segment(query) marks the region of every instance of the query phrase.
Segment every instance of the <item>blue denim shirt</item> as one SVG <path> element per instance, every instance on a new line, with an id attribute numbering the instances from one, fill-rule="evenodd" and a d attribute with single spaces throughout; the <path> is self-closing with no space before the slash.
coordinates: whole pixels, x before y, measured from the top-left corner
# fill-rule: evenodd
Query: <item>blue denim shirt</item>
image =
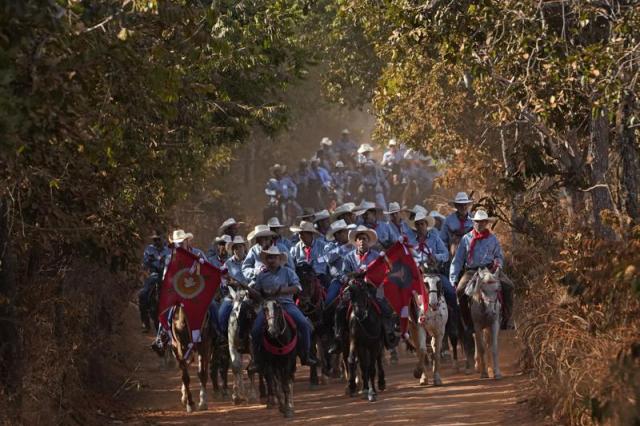
<path id="1" fill-rule="evenodd" d="M 259 272 L 265 265 L 261 262 L 260 258 L 260 254 L 262 250 L 261 246 L 258 244 L 254 244 L 249 250 L 242 264 L 242 272 L 247 282 L 250 282 L 254 280 Z"/>
<path id="2" fill-rule="evenodd" d="M 143 256 L 143 265 L 144 269 L 148 272 L 156 272 L 161 273 L 164 267 L 166 258 L 170 257 L 171 251 L 166 244 L 162 248 L 158 249 L 155 245 L 151 244 L 145 248 Z"/>
<path id="3" fill-rule="evenodd" d="M 496 259 L 501 266 L 504 260 L 504 256 L 499 242 L 496 236 L 493 234 L 486 238 L 481 240 L 477 240 L 474 247 L 473 258 L 468 263 L 468 255 L 472 238 L 472 233 L 468 233 L 462 239 L 457 249 L 450 268 L 450 282 L 457 283 L 460 274 L 464 268 L 471 269 L 492 264 Z"/>
<path id="4" fill-rule="evenodd" d="M 366 227 L 374 230 L 376 232 L 378 239 L 378 243 L 383 247 L 388 247 L 397 241 L 393 239 L 389 225 L 387 222 L 379 221 L 374 225 L 363 223 Z"/>
<path id="5" fill-rule="evenodd" d="M 355 248 L 350 243 L 342 244 L 342 245 L 335 241 L 333 241 L 326 244 L 324 250 L 324 256 L 328 265 L 331 277 L 338 278 L 343 275 L 343 265 L 345 257 Z"/>
<path id="6" fill-rule="evenodd" d="M 324 243 L 319 238 L 314 238 L 311 248 L 311 264 L 316 274 L 319 275 L 327 274 L 327 264 L 324 256 Z M 306 255 L 304 249 L 304 243 L 300 241 L 290 249 L 290 257 L 292 260 L 294 265 L 300 263 L 307 262 Z"/>
<path id="7" fill-rule="evenodd" d="M 414 245 L 416 242 L 416 232 L 410 228 L 406 222 L 402 221 L 400 225 L 400 229 L 393 223 L 390 220 L 387 224 L 389 231 L 389 237 L 390 241 L 394 242 L 399 241 L 401 236 L 406 236 L 409 244 Z"/>
<path id="8" fill-rule="evenodd" d="M 455 235 L 462 236 L 471 231 L 473 227 L 473 222 L 468 214 L 467 217 L 466 216 L 464 230 L 460 231 L 460 222 L 457 215 L 457 212 L 454 212 L 446 217 L 441 229 L 440 233 L 440 237 L 447 247 L 451 246 L 452 238 Z"/>
<path id="9" fill-rule="evenodd" d="M 227 270 L 230 277 L 235 280 L 243 284 L 247 284 L 248 283 L 243 273 L 242 274 L 242 269 L 243 261 L 239 260 L 234 256 L 232 256 L 224 262 L 224 266 Z"/>
<path id="10" fill-rule="evenodd" d="M 436 259 L 439 262 L 443 263 L 449 261 L 449 253 L 446 247 L 442 241 L 437 230 L 432 229 L 428 232 L 422 247 L 421 246 L 418 237 L 413 248 L 413 256 L 417 264 L 419 265 L 428 261 L 430 255 Z"/>
<path id="11" fill-rule="evenodd" d="M 266 293 L 272 293 L 282 288 L 295 287 L 302 291 L 299 279 L 295 272 L 289 268 L 280 266 L 274 273 L 267 269 L 261 271 L 257 276 L 254 284 L 250 285 L 257 291 L 263 291 Z M 293 303 L 293 295 L 282 295 L 277 297 L 278 302 L 283 303 L 281 304 Z"/>
<path id="12" fill-rule="evenodd" d="M 354 249 L 348 253 L 344 259 L 343 264 L 343 275 L 348 273 L 360 271 L 361 266 L 366 266 L 379 257 L 379 252 L 371 248 L 367 253 L 364 259 L 361 261 L 356 248 Z"/>

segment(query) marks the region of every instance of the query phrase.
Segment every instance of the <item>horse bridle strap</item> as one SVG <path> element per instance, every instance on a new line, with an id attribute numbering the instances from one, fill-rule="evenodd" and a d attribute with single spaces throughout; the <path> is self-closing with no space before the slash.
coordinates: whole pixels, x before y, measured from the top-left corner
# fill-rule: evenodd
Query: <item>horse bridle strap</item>
<path id="1" fill-rule="evenodd" d="M 295 347 L 296 347 L 298 339 L 297 330 L 295 322 L 291 317 L 285 310 L 283 312 L 285 319 L 289 325 L 293 332 L 293 339 L 286 345 L 281 347 L 274 345 L 268 341 L 266 333 L 263 336 L 263 346 L 265 350 L 272 354 L 277 355 L 286 355 L 292 352 Z"/>

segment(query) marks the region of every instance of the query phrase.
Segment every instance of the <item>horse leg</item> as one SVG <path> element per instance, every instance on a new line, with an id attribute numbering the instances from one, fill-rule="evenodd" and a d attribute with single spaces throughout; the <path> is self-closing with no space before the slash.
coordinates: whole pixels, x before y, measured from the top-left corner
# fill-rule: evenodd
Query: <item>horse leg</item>
<path id="1" fill-rule="evenodd" d="M 442 386 L 442 381 L 440 376 L 441 352 L 443 337 L 444 337 L 442 332 L 438 332 L 432 337 L 432 341 L 434 353 L 433 381 L 435 386 Z"/>
<path id="2" fill-rule="evenodd" d="M 419 386 L 425 386 L 428 384 L 427 367 L 427 361 L 428 359 L 426 342 L 427 336 L 426 330 L 421 326 L 417 328 L 417 342 L 416 351 L 418 359 L 418 363 L 420 372 L 420 377 Z"/>
<path id="3" fill-rule="evenodd" d="M 466 329 L 462 323 L 460 322 L 463 349 L 465 356 L 465 374 L 471 374 L 472 370 L 472 361 L 475 357 L 475 339 L 473 334 L 470 329 Z"/>
<path id="4" fill-rule="evenodd" d="M 180 366 L 182 373 L 182 402 L 186 407 L 187 414 L 193 411 L 195 403 L 194 402 L 189 388 L 190 382 L 190 377 L 188 371 L 188 366 L 185 361 L 181 361 Z"/>
<path id="5" fill-rule="evenodd" d="M 493 322 L 491 330 L 492 348 L 493 370 L 495 379 L 501 379 L 502 376 L 499 365 L 499 353 L 498 340 L 500 328 L 500 319 L 498 315 L 498 318 Z"/>
<path id="6" fill-rule="evenodd" d="M 276 404 L 275 399 L 275 391 L 274 387 L 275 387 L 273 375 L 268 371 L 265 375 L 266 384 L 267 392 L 266 408 L 269 409 L 275 408 Z"/>
<path id="7" fill-rule="evenodd" d="M 374 351 L 370 351 L 369 358 L 369 381 L 368 402 L 375 402 L 377 399 L 377 394 L 375 386 L 376 368 L 376 363 L 377 355 Z"/>
<path id="8" fill-rule="evenodd" d="M 209 373 L 211 381 L 214 394 L 214 398 L 222 393 L 221 392 L 218 380 L 218 373 L 220 366 L 219 352 L 219 348 L 214 345 L 211 351 L 209 363 Z"/>
<path id="9" fill-rule="evenodd" d="M 260 403 L 266 403 L 267 395 L 267 390 L 265 384 L 265 378 L 263 374 L 262 373 L 258 373 L 258 387 L 259 399 Z"/>
<path id="10" fill-rule="evenodd" d="M 370 352 L 368 348 L 364 347 L 365 348 L 359 348 L 358 355 L 359 362 L 361 375 L 362 379 L 362 399 L 368 399 L 368 395 L 370 390 L 369 382 L 370 378 L 371 360 Z"/>
<path id="11" fill-rule="evenodd" d="M 486 361 L 486 349 L 485 345 L 484 332 L 481 326 L 474 323 L 475 333 L 476 352 L 475 356 L 476 360 L 476 366 L 481 374 L 481 378 L 488 378 L 488 375 Z"/>
<path id="12" fill-rule="evenodd" d="M 456 373 L 459 373 L 460 369 L 458 359 L 458 338 L 455 334 L 450 334 L 449 336 L 449 340 L 451 344 L 452 349 L 453 361 L 453 365 Z"/>
<path id="13" fill-rule="evenodd" d="M 347 359 L 348 371 L 348 388 L 349 396 L 353 397 L 356 393 L 356 383 L 357 367 L 355 349 L 352 344 L 349 351 Z M 359 361 L 362 362 L 362 360 Z"/>
<path id="14" fill-rule="evenodd" d="M 378 378 L 378 387 L 380 391 L 384 391 L 386 388 L 385 374 L 383 365 L 382 354 L 382 350 L 380 350 L 377 355 L 377 361 L 376 359 L 377 364 Z"/>
<path id="15" fill-rule="evenodd" d="M 249 403 L 256 403 L 258 400 L 258 393 L 256 389 L 257 388 L 256 381 L 255 373 L 251 374 L 249 374 L 249 382 L 248 397 L 247 399 Z M 260 381 L 261 375 L 262 374 L 258 373 L 258 385 L 260 385 Z M 264 387 L 264 383 L 262 386 Z"/>
<path id="16" fill-rule="evenodd" d="M 312 388 L 319 385 L 317 366 L 313 366 L 309 368 L 310 374 L 310 387 Z M 317 359 L 317 355 L 316 342 L 317 338 L 314 331 L 312 334 L 311 340 L 310 351 L 313 357 Z"/>
<path id="17" fill-rule="evenodd" d="M 242 363 L 242 354 L 239 353 L 232 344 L 232 341 L 230 341 L 229 346 L 231 362 L 231 366 L 234 378 L 232 393 L 232 400 L 235 405 L 239 404 L 242 402 L 245 395 L 245 392 L 243 380 Z"/>
<path id="18" fill-rule="evenodd" d="M 285 418 L 289 418 L 293 417 L 294 413 L 293 394 L 293 379 L 289 371 L 286 368 L 281 371 L 282 378 L 282 382 L 285 404 L 285 410 L 283 414 Z"/>
<path id="19" fill-rule="evenodd" d="M 198 353 L 198 375 L 200 382 L 200 388 L 198 410 L 201 411 L 208 409 L 207 402 L 206 387 L 208 376 L 208 355 L 206 347 L 206 344 L 201 344 L 201 348 L 199 348 Z"/>

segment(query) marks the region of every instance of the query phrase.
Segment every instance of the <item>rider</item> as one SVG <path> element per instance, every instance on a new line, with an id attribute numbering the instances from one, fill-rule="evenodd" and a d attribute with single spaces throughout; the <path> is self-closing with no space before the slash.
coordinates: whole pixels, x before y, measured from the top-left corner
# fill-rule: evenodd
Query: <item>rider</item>
<path id="1" fill-rule="evenodd" d="M 254 229 L 247 237 L 247 239 L 250 243 L 255 240 L 255 244 L 250 249 L 242 264 L 242 272 L 247 282 L 253 281 L 263 265 L 260 260 L 260 254 L 263 249 L 266 249 L 273 245 L 273 239 L 277 234 L 270 230 L 267 225 L 257 225 Z"/>
<path id="2" fill-rule="evenodd" d="M 320 239 L 324 246 L 328 242 L 325 236 L 330 227 L 330 219 L 331 215 L 329 213 L 327 209 L 314 213 L 313 222 L 315 226 L 319 233 L 316 238 Z"/>
<path id="3" fill-rule="evenodd" d="M 435 228 L 435 220 L 432 216 L 427 215 L 423 212 L 418 212 L 414 221 L 414 228 L 416 232 L 416 242 L 412 250 L 412 253 L 417 265 L 421 265 L 426 264 L 429 268 L 434 269 L 438 274 L 443 284 L 444 295 L 447 303 L 454 311 L 458 311 L 458 304 L 455 289 L 451 284 L 446 273 L 443 273 L 443 267 L 449 259 L 449 253 L 439 236 L 438 232 Z"/>
<path id="4" fill-rule="evenodd" d="M 409 244 L 415 244 L 416 233 L 402 218 L 401 214 L 402 210 L 398 202 L 391 202 L 389 205 L 389 210 L 385 212 L 389 217 L 388 225 L 391 242 L 399 241 L 406 242 Z"/>
<path id="5" fill-rule="evenodd" d="M 342 278 L 342 282 L 347 283 L 350 275 L 366 272 L 367 266 L 379 257 L 380 253 L 372 248 L 378 239 L 375 231 L 366 227 L 361 225 L 349 232 L 349 242 L 356 247 L 343 259 Z M 385 338 L 385 344 L 389 349 L 395 345 L 396 338 L 393 323 L 394 312 L 385 297 L 378 292 L 375 287 L 370 286 L 370 293 L 377 301 L 382 313 Z M 347 325 L 347 316 L 349 297 L 348 292 L 344 291 L 336 309 L 335 318 L 335 340 L 333 346 L 329 349 L 329 353 L 336 353 L 340 351 L 340 342 L 344 331 Z"/>
<path id="6" fill-rule="evenodd" d="M 242 284 L 248 284 L 248 283 L 242 272 L 242 263 L 246 256 L 246 251 L 247 247 L 246 242 L 242 236 L 236 236 L 231 242 L 227 243 L 226 248 L 227 252 L 231 255 L 224 264 L 224 269 L 226 269 L 228 277 Z M 233 306 L 233 302 L 231 298 L 225 281 L 222 282 L 220 289 L 222 301 L 218 310 L 218 322 L 221 334 L 223 339 L 227 337 L 229 321 Z"/>
<path id="7" fill-rule="evenodd" d="M 334 150 L 339 157 L 343 159 L 352 155 L 356 150 L 357 146 L 350 138 L 350 131 L 347 129 L 343 129 L 341 133 L 341 137 L 337 142 L 333 144 Z"/>
<path id="8" fill-rule="evenodd" d="M 318 151 L 318 155 L 320 152 L 323 153 L 317 156 L 320 157 L 324 160 L 322 166 L 328 170 L 332 170 L 337 158 L 332 148 L 333 142 L 327 137 L 323 137 L 320 143 L 320 150 Z"/>
<path id="9" fill-rule="evenodd" d="M 287 254 L 281 251 L 275 245 L 263 250 L 260 254 L 260 259 L 264 266 L 250 285 L 253 290 L 268 295 L 276 295 L 278 301 L 282 307 L 295 321 L 299 340 L 298 345 L 298 354 L 303 365 L 316 366 L 317 361 L 310 352 L 310 346 L 312 326 L 310 322 L 293 301 L 293 295 L 302 291 L 299 279 L 292 269 L 283 266 L 287 259 Z M 258 313 L 251 332 L 255 366 L 260 366 L 262 357 L 261 346 L 261 338 L 264 332 L 265 322 L 265 315 L 262 308 Z"/>
<path id="10" fill-rule="evenodd" d="M 142 328 L 144 332 L 148 331 L 150 327 L 149 322 L 149 310 L 151 301 L 149 300 L 153 289 L 153 286 L 160 282 L 163 272 L 165 258 L 170 255 L 170 251 L 167 245 L 163 240 L 159 232 L 155 231 L 151 237 L 152 243 L 145 248 L 143 258 L 143 268 L 149 274 L 144 281 L 143 287 L 139 292 L 138 296 L 140 316 L 142 323 Z"/>
<path id="11" fill-rule="evenodd" d="M 222 225 L 218 229 L 218 235 L 227 235 L 233 238 L 239 233 L 239 227 L 245 223 L 243 222 L 237 222 L 234 218 L 230 218 L 225 220 Z"/>
<path id="12" fill-rule="evenodd" d="M 383 154 L 383 158 L 380 165 L 387 167 L 392 167 L 398 164 L 402 161 L 403 157 L 403 152 L 398 149 L 398 144 L 395 138 L 391 138 L 388 143 L 388 150 Z"/>
<path id="13" fill-rule="evenodd" d="M 299 226 L 292 226 L 290 230 L 299 235 L 299 241 L 290 249 L 290 256 L 294 265 L 301 263 L 307 263 L 312 266 L 317 277 L 326 289 L 329 284 L 327 265 L 323 255 L 324 253 L 324 238 L 319 238 L 319 233 L 311 222 L 302 221 Z"/>
<path id="14" fill-rule="evenodd" d="M 222 268 L 224 264 L 228 257 L 228 254 L 226 250 L 226 244 L 232 240 L 231 236 L 225 234 L 220 236 L 216 237 L 214 241 L 215 249 L 210 250 L 207 254 L 207 258 L 210 263 L 218 268 Z"/>
<path id="15" fill-rule="evenodd" d="M 348 202 L 341 205 L 337 207 L 334 211 L 331 216 L 332 221 L 344 220 L 348 225 L 355 224 L 356 222 L 356 216 L 354 212 L 355 208 L 356 208 L 356 204 L 352 202 Z"/>
<path id="16" fill-rule="evenodd" d="M 381 208 L 377 207 L 374 203 L 362 200 L 364 201 L 356 208 L 356 216 L 361 216 L 363 226 L 376 231 L 376 242 L 372 243 L 377 247 L 384 248 L 390 247 L 396 240 L 392 241 L 389 226 L 386 222 L 378 220 L 378 212 L 382 210 Z"/>
<path id="17" fill-rule="evenodd" d="M 325 306 L 329 306 L 336 298 L 339 294 L 341 287 L 341 281 L 344 258 L 355 248 L 349 243 L 348 234 L 349 225 L 344 220 L 340 219 L 332 223 L 329 230 L 326 235 L 328 242 L 325 246 L 324 256 L 326 259 L 329 269 L 329 274 L 331 277 L 331 282 L 327 292 Z"/>
<path id="18" fill-rule="evenodd" d="M 456 211 L 447 216 L 442 226 L 440 233 L 440 237 L 447 247 L 448 249 L 453 245 L 459 242 L 461 238 L 473 229 L 473 223 L 469 215 L 469 209 L 474 200 L 469 198 L 466 192 L 459 192 L 450 203 L 455 207 Z"/>
<path id="19" fill-rule="evenodd" d="M 444 224 L 444 222 L 446 219 L 446 217 L 436 210 L 434 210 L 429 213 L 429 216 L 433 217 L 435 220 L 435 225 L 434 227 L 438 230 L 439 234 Z"/>
<path id="20" fill-rule="evenodd" d="M 491 220 L 485 210 L 477 210 L 473 218 L 473 230 L 462 237 L 450 267 L 450 281 L 456 288 L 462 314 L 468 327 L 472 325 L 467 296 L 464 291 L 468 283 L 474 276 L 477 270 L 484 267 L 490 268 L 493 272 L 500 267 L 499 279 L 502 285 L 502 292 L 504 301 L 502 327 L 507 328 L 512 313 L 513 295 L 513 282 L 501 271 L 504 260 L 504 255 L 497 237 L 489 230 L 488 226 Z"/>
<path id="21" fill-rule="evenodd" d="M 283 236 L 283 230 L 286 226 L 280 223 L 279 219 L 277 217 L 273 217 L 268 220 L 267 225 L 271 231 L 277 235 L 273 237 L 273 244 L 277 245 L 281 250 L 288 252 L 293 245 L 290 240 Z"/>

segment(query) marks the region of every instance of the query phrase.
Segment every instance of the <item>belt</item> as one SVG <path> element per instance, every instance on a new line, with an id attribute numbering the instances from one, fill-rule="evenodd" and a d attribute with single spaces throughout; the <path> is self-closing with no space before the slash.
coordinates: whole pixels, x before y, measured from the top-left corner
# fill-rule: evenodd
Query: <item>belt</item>
<path id="1" fill-rule="evenodd" d="M 490 264 L 487 264 L 476 267 L 471 268 L 465 267 L 465 272 L 469 271 L 476 272 L 480 269 L 485 268 L 490 268 L 492 265 L 492 263 L 488 263 Z"/>

